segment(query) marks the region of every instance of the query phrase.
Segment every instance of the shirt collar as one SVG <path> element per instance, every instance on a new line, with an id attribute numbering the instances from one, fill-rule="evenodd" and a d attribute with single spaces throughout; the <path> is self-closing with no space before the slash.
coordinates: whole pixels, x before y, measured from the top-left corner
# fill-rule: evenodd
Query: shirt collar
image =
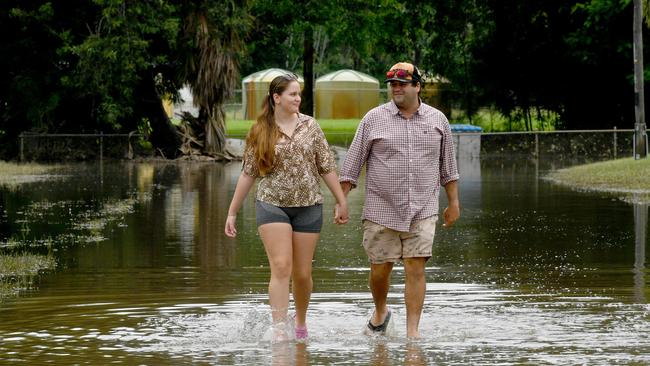
<path id="1" fill-rule="evenodd" d="M 394 100 L 391 99 L 388 105 L 389 112 L 394 115 L 397 115 L 401 112 L 395 103 Z M 419 97 L 419 105 L 416 111 L 415 111 L 414 115 L 423 114 L 423 105 L 424 105 L 421 99 Z"/>
<path id="2" fill-rule="evenodd" d="M 313 117 L 300 113 L 298 113 L 298 124 L 301 124 L 307 121 Z"/>
<path id="3" fill-rule="evenodd" d="M 298 113 L 298 121 L 296 126 L 296 130 L 301 130 L 303 127 L 303 125 L 306 129 L 309 125 L 308 122 L 312 119 L 314 119 L 312 117 L 301 113 Z"/>

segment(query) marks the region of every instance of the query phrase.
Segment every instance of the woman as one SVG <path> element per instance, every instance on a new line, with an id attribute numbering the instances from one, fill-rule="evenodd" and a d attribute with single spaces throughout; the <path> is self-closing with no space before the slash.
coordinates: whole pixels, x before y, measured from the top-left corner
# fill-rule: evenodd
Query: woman
<path id="1" fill-rule="evenodd" d="M 256 200 L 256 216 L 259 234 L 263 242 L 270 266 L 269 299 L 274 326 L 286 322 L 289 303 L 289 285 L 291 279 L 295 308 L 295 332 L 297 340 L 307 340 L 306 314 L 312 290 L 312 261 L 322 225 L 322 196 L 319 188 L 321 176 L 337 201 L 334 217 L 334 223 L 345 224 L 348 220 L 348 211 L 346 199 L 339 184 L 336 163 L 321 129 L 312 117 L 299 113 L 301 98 L 299 84 L 296 75 L 283 75 L 272 79 L 267 97 L 263 103 L 263 111 L 251 128 L 246 139 L 243 166 L 230 206 L 224 232 L 230 237 L 236 237 L 236 215 L 256 178 L 260 178 Z M 274 334 L 275 340 L 287 339 L 287 335 L 279 331 Z"/>

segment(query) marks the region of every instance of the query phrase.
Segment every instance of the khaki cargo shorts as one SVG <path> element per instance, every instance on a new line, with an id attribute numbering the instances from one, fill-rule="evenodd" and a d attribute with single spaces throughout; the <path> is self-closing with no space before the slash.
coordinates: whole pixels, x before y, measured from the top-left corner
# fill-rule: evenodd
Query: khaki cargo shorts
<path id="1" fill-rule="evenodd" d="M 389 262 L 395 262 L 401 259 L 406 258 L 424 257 L 428 259 L 432 256 L 432 249 L 435 232 L 435 226 L 437 219 L 437 215 L 413 222 L 410 227 L 408 232 L 402 232 L 393 230 L 381 225 L 368 220 L 363 220 L 363 245 L 366 252 L 371 263 L 378 264 Z"/>

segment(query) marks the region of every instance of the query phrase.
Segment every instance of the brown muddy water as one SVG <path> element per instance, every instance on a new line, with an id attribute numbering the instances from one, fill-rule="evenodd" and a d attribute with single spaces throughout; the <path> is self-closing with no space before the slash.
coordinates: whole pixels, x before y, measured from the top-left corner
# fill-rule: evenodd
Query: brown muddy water
<path id="1" fill-rule="evenodd" d="M 59 179 L 28 183 L 12 189 L 0 188 L 0 254 L 26 253 L 54 256 L 57 267 L 42 274 L 17 295 L 0 299 L 0 364 L 249 365 L 413 365 L 436 364 L 461 365 L 625 365 L 650 363 L 650 311 L 646 264 L 648 205 L 626 203 L 612 194 L 573 191 L 540 179 L 555 163 L 540 164 L 533 161 L 468 161 L 460 161 L 462 218 L 452 230 L 438 227 L 433 256 L 427 267 L 428 285 L 419 341 L 406 341 L 402 269 L 397 265 L 389 299 L 395 325 L 389 336 L 370 338 L 361 333 L 373 307 L 367 284 L 368 267 L 361 242 L 360 215 L 364 191 L 356 189 L 350 196 L 353 221 L 342 228 L 326 222 L 314 263 L 314 292 L 308 318 L 310 341 L 305 345 L 291 342 L 272 345 L 264 335 L 270 324 L 266 295 L 269 271 L 264 251 L 256 232 L 253 200 L 249 197 L 240 213 L 237 240 L 227 239 L 222 232 L 228 206 L 241 165 L 120 163 L 67 166 Z M 330 195 L 326 195 L 325 212 L 329 213 L 334 205 Z"/>

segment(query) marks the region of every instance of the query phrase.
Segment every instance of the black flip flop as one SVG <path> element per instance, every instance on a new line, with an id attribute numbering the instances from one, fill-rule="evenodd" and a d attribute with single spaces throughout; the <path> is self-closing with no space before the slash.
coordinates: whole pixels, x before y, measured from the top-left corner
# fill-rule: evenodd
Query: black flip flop
<path id="1" fill-rule="evenodd" d="M 384 333 L 386 330 L 390 320 L 391 316 L 391 311 L 389 310 L 383 323 L 379 325 L 376 326 L 372 324 L 370 320 L 369 320 L 367 325 L 370 330 L 374 333 Z"/>

